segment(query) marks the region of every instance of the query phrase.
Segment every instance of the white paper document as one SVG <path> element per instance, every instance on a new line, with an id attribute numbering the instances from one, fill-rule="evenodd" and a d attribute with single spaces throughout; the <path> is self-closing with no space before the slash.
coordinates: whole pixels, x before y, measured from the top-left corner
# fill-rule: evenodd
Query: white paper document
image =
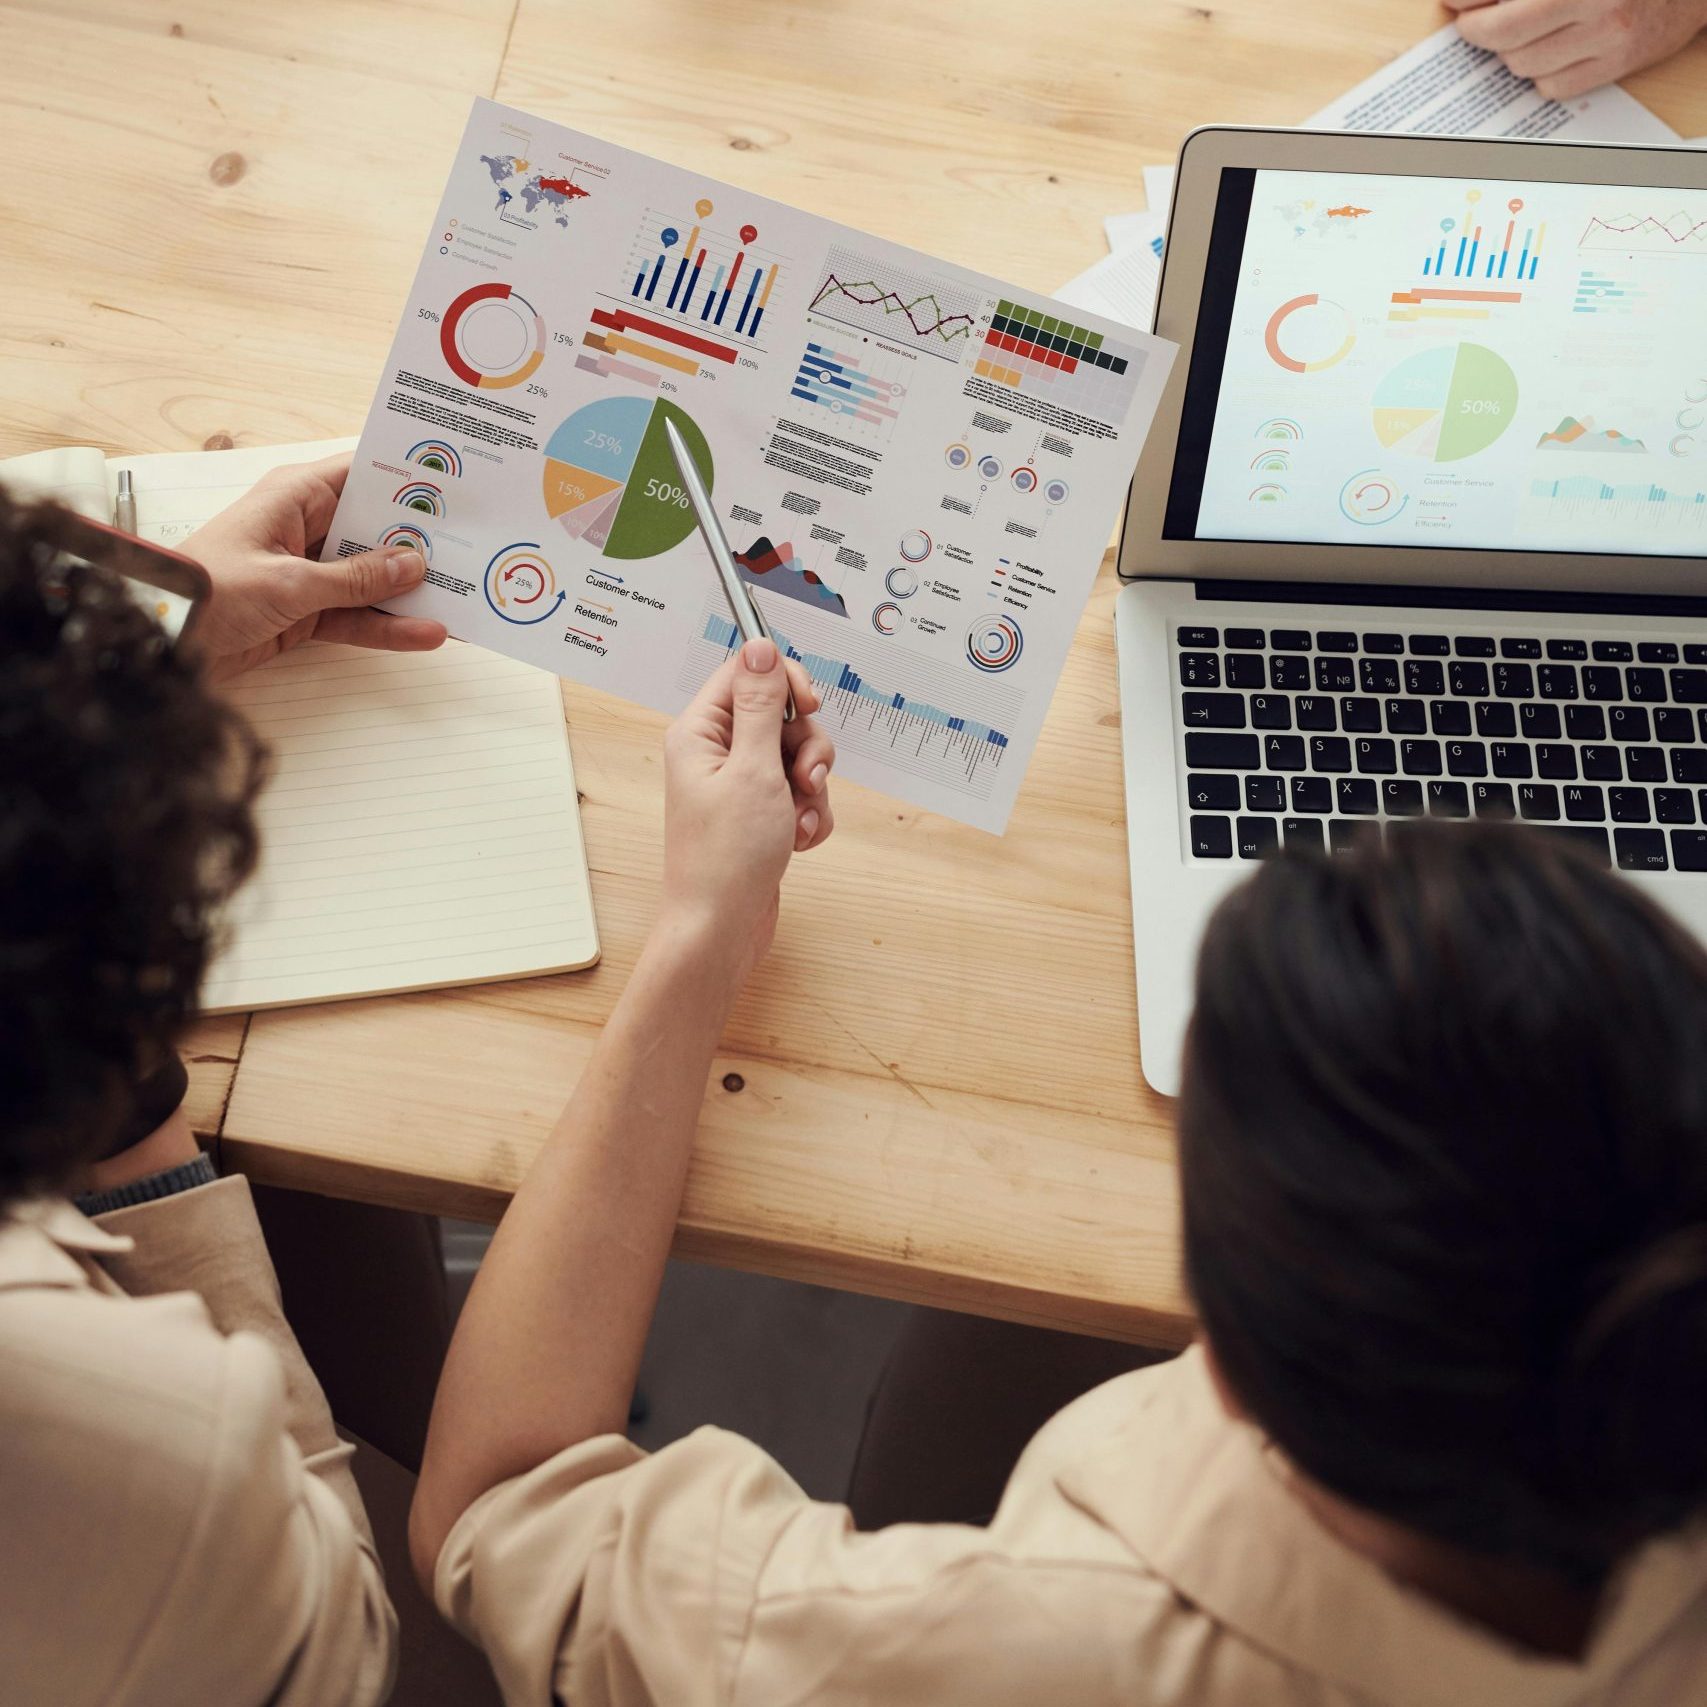
<path id="1" fill-rule="evenodd" d="M 1147 331 L 1151 326 L 1161 273 L 1160 252 L 1147 243 L 1139 243 L 1107 256 L 1057 290 L 1059 301 Z"/>
<path id="2" fill-rule="evenodd" d="M 1562 103 L 1541 95 L 1532 83 L 1508 71 L 1496 54 L 1467 42 L 1450 23 L 1303 122 L 1305 128 L 1632 143 L 1674 142 L 1679 134 L 1618 85 L 1609 85 Z"/>
<path id="3" fill-rule="evenodd" d="M 1005 825 L 1168 371 L 1174 347 L 1123 325 L 648 158 L 484 100 L 475 102 L 327 543 L 327 555 L 404 542 L 428 558 L 427 586 L 391 607 L 440 618 L 460 637 L 664 711 L 678 709 L 739 641 L 663 431 L 673 421 L 700 465 L 742 568 L 780 643 L 815 679 L 843 775 L 990 831 Z"/>
<path id="4" fill-rule="evenodd" d="M 1110 251 L 1114 253 L 1140 246 L 1148 247 L 1158 261 L 1163 253 L 1167 212 L 1144 211 L 1105 216 L 1103 223 Z"/>

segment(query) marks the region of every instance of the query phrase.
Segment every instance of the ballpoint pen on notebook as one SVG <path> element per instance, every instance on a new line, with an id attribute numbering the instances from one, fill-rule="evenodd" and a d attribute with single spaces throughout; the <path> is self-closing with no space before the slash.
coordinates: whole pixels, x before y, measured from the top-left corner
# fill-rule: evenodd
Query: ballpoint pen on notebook
<path id="1" fill-rule="evenodd" d="M 726 595 L 734 621 L 744 640 L 773 638 L 761 611 L 739 576 L 731 548 L 713 508 L 710 495 L 687 446 L 675 423 L 666 416 L 664 422 L 666 435 L 694 513 Z M 791 684 L 784 709 L 784 722 L 793 722 L 797 713 Z"/>

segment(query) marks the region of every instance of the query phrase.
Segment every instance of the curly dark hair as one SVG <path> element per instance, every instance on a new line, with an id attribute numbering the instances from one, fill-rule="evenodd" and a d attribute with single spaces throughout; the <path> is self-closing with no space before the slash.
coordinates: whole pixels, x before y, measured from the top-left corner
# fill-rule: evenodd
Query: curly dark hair
<path id="1" fill-rule="evenodd" d="M 84 1162 L 103 1153 L 134 1110 L 134 1087 L 161 1064 L 194 1009 L 223 904 L 255 863 L 256 838 L 251 809 L 263 777 L 264 752 L 239 715 L 210 692 L 193 661 L 179 654 L 113 571 L 72 558 L 64 545 L 68 513 L 50 503 L 19 504 L 0 491 L 0 1088 L 0 1206 L 29 1193 L 62 1188 Z"/>

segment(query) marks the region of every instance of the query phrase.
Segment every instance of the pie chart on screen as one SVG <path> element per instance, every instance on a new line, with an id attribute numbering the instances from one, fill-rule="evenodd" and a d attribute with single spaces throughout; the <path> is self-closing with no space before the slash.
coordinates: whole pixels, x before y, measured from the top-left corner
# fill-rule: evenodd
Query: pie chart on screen
<path id="1" fill-rule="evenodd" d="M 1495 351 L 1479 344 L 1463 343 L 1422 351 L 1397 364 L 1378 382 L 1372 398 L 1372 425 L 1381 444 L 1397 452 L 1437 462 L 1454 462 L 1478 453 L 1498 441 L 1513 420 L 1518 400 L 1518 382 L 1510 365 Z"/>
<path id="2" fill-rule="evenodd" d="M 524 383 L 542 363 L 547 339 L 544 322 L 532 305 L 505 283 L 490 282 L 471 287 L 456 297 L 445 312 L 440 327 L 440 350 L 450 370 L 468 385 L 482 389 L 504 389 Z"/>

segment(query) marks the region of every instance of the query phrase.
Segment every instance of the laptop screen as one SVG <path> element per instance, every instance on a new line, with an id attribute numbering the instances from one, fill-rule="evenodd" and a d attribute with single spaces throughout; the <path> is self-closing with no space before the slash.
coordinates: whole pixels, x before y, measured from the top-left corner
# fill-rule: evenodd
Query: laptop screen
<path id="1" fill-rule="evenodd" d="M 1164 529 L 1166 538 L 1682 556 L 1707 556 L 1707 191 L 1228 168 L 1221 182 Z"/>

